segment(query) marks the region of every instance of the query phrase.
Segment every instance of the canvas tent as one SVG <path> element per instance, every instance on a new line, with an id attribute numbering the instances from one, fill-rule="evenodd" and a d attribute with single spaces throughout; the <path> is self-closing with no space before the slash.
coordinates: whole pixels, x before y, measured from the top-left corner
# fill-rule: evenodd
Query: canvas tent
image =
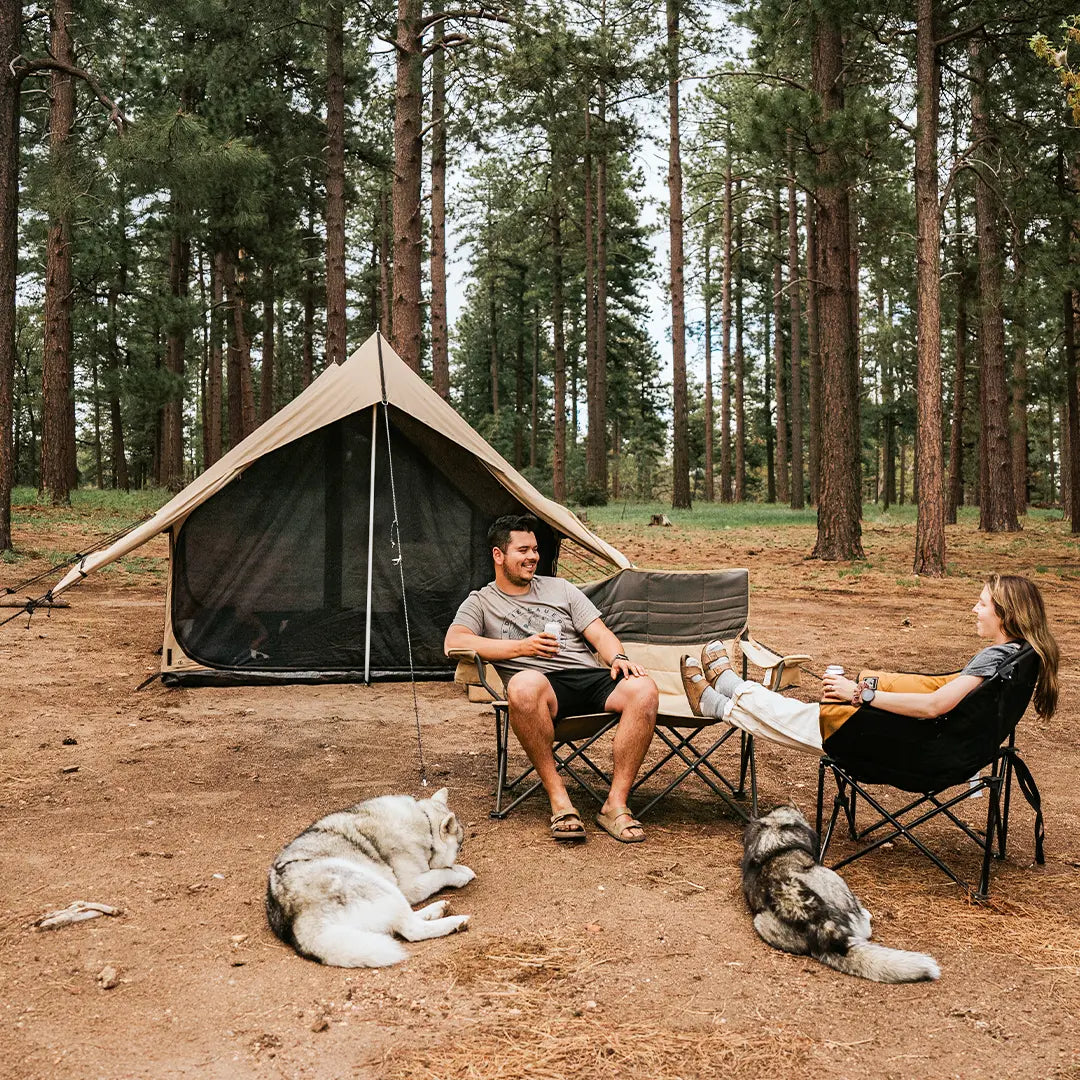
<path id="1" fill-rule="evenodd" d="M 517 472 L 375 334 L 345 364 L 330 366 L 302 393 L 166 504 L 157 514 L 109 546 L 84 558 L 51 590 L 54 597 L 95 570 L 131 552 L 162 531 L 170 535 L 170 555 L 162 670 L 167 680 L 184 682 L 321 681 L 405 677 L 411 669 L 425 678 L 450 672 L 441 648 L 444 634 L 461 599 L 494 576 L 485 535 L 491 520 L 502 513 L 531 512 L 540 519 L 541 574 L 556 572 L 561 541 L 569 539 L 607 567 L 629 567 L 626 557 L 588 530 L 573 513 L 542 495 Z"/>

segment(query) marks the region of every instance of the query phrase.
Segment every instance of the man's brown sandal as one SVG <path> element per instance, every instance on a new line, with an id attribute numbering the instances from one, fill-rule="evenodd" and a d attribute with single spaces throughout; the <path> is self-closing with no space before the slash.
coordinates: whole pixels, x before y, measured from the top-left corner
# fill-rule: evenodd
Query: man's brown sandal
<path id="1" fill-rule="evenodd" d="M 571 807 L 551 816 L 551 838 L 557 841 L 569 841 L 574 842 L 586 840 L 586 834 L 581 816 L 575 808 Z"/>
<path id="2" fill-rule="evenodd" d="M 635 819 L 630 809 L 624 806 L 616 808 L 608 814 L 598 812 L 595 819 L 597 824 L 606 832 L 619 842 L 628 844 L 644 842 L 645 837 L 640 822 Z M 629 817 L 628 821 L 618 825 L 618 817 Z M 628 830 L 638 830 L 637 835 L 627 835 Z"/>

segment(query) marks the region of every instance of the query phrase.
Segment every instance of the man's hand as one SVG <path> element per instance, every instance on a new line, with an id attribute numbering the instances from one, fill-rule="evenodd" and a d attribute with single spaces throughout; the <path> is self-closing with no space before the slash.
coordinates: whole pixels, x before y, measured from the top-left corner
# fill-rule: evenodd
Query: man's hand
<path id="1" fill-rule="evenodd" d="M 646 671 L 643 666 L 630 660 L 623 656 L 618 656 L 612 660 L 610 667 L 612 680 L 616 680 L 621 674 L 624 678 L 646 676 Z"/>
<path id="2" fill-rule="evenodd" d="M 560 649 L 559 639 L 554 635 L 546 633 L 537 633 L 519 641 L 520 651 L 519 655 L 552 658 L 556 656 Z"/>

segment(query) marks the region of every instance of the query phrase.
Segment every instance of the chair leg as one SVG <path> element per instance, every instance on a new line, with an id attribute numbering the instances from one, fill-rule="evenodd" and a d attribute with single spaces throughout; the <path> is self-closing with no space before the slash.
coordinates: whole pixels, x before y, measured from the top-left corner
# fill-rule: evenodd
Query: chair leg
<path id="1" fill-rule="evenodd" d="M 1011 754 L 1005 753 L 1002 766 L 1004 775 L 1003 796 L 1003 804 L 999 826 L 998 841 L 998 859 L 1004 859 L 1006 854 L 1007 838 L 1011 798 L 1011 791 L 1013 775 L 1013 760 Z"/>
<path id="2" fill-rule="evenodd" d="M 496 707 L 495 714 L 496 740 L 497 746 L 497 781 L 495 806 L 489 816 L 496 819 L 503 819 L 510 810 L 502 810 L 502 799 L 505 789 L 508 759 L 509 720 L 508 709 Z"/>
<path id="3" fill-rule="evenodd" d="M 1001 810 L 1001 796 L 1002 776 L 990 777 L 988 783 L 988 798 L 987 821 L 983 847 L 983 856 L 979 884 L 973 898 L 979 901 L 985 901 L 988 896 L 991 858 L 994 846 L 994 836 L 995 828 L 1000 830 L 1002 825 Z"/>
<path id="4" fill-rule="evenodd" d="M 823 816 L 823 803 L 826 765 L 826 759 L 822 756 L 819 760 L 818 774 L 817 797 L 815 823 L 815 831 L 818 836 L 820 842 Z"/>

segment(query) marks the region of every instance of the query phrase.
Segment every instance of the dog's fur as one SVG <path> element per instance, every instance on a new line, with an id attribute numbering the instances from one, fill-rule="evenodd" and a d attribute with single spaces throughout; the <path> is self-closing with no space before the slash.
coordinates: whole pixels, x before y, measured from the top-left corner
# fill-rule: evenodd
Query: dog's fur
<path id="1" fill-rule="evenodd" d="M 445 916 L 449 901 L 441 900 L 415 911 L 410 907 L 444 888 L 464 886 L 476 876 L 470 868 L 455 863 L 465 832 L 448 805 L 445 787 L 423 801 L 407 796 L 380 796 L 319 819 L 280 851 L 269 870 L 266 900 L 267 917 L 274 933 L 304 956 L 329 965 L 345 967 L 379 967 L 394 964 L 408 955 L 393 935 L 414 941 L 448 935 L 467 926 L 469 915 Z"/>
<path id="2" fill-rule="evenodd" d="M 937 964 L 929 955 L 886 948 L 871 942 L 871 918 L 840 875 L 818 862 L 819 838 L 800 812 L 792 806 L 782 806 L 746 825 L 742 866 L 743 891 L 754 917 L 754 927 L 765 942 L 783 951 L 813 957 L 836 970 L 880 982 L 895 983 L 938 979 L 940 972 Z"/>

